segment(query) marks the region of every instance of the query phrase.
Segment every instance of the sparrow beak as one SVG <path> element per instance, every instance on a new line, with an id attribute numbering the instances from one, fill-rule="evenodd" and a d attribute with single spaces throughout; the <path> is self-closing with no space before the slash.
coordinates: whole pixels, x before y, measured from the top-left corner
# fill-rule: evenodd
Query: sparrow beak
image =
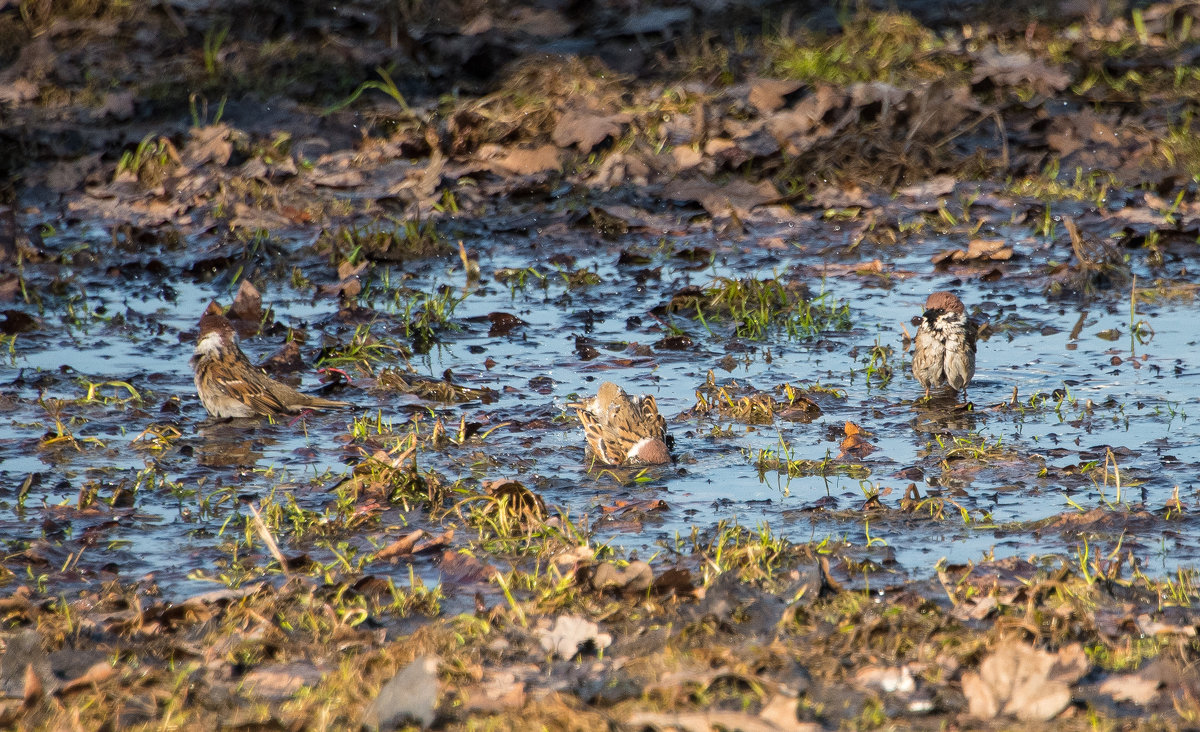
<path id="1" fill-rule="evenodd" d="M 937 308 L 932 308 L 925 311 L 922 317 L 927 322 L 932 323 L 945 312 L 943 309 Z"/>

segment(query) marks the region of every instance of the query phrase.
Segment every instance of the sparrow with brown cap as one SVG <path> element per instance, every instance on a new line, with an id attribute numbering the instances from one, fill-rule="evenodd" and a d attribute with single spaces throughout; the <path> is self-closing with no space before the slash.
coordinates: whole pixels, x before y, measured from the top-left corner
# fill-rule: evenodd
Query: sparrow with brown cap
<path id="1" fill-rule="evenodd" d="M 977 324 L 966 316 L 964 304 L 952 292 L 938 291 L 928 296 L 914 342 L 912 369 L 915 377 L 925 390 L 925 397 L 929 398 L 930 390 L 945 385 L 956 391 L 963 391 L 965 399 L 967 386 L 975 374 Z"/>

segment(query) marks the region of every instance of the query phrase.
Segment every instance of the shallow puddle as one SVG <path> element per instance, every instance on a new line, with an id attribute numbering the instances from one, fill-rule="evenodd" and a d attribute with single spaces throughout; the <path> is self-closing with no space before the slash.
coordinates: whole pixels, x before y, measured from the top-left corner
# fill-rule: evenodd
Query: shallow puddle
<path id="1" fill-rule="evenodd" d="M 1074 552 L 1079 537 L 1030 525 L 1041 519 L 1119 502 L 1161 511 L 1178 486 L 1181 500 L 1194 499 L 1198 444 L 1188 427 L 1200 377 L 1187 358 L 1196 345 L 1192 302 L 1138 303 L 1141 337 L 1132 337 L 1128 292 L 1107 291 L 1089 302 L 1049 299 L 1034 288 L 1053 253 L 1043 239 L 1007 232 L 1019 255 L 995 282 L 980 283 L 977 271 L 935 272 L 928 260 L 949 245 L 938 237 L 909 248 L 839 255 L 840 233 L 829 224 L 829 241 L 789 241 L 768 249 L 751 237 L 729 242 L 707 234 L 596 241 L 560 227 L 551 235 L 465 237 L 485 276 L 469 288 L 457 257 L 437 258 L 412 266 L 373 269 L 360 302 L 373 308 L 371 334 L 403 343 L 406 301 L 387 288 L 400 280 L 412 291 L 434 295 L 442 289 L 458 304 L 428 353 L 410 357 L 414 370 L 437 380 L 449 368 L 456 383 L 495 390 L 495 402 L 446 405 L 346 388 L 339 395 L 356 403 L 355 414 L 401 426 L 411 419 L 478 422 L 493 433 L 422 456 L 422 462 L 452 480 L 516 477 L 573 518 L 589 517 L 598 541 L 644 556 L 675 547 L 678 538 L 723 521 L 758 527 L 795 542 L 828 540 L 869 546 L 896 571 L 925 573 L 934 562 Z M 60 245 L 94 253 L 97 263 L 71 272 L 78 323 L 48 304 L 39 330 L 17 336 L 4 392 L 13 400 L 0 429 L 4 482 L 14 487 L 35 476 L 19 502 L 11 492 L 1 529 L 10 537 L 54 536 L 54 527 L 31 531 L 35 519 L 81 530 L 114 517 L 72 514 L 80 491 L 132 491 L 133 498 L 73 565 L 118 568 L 124 577 L 153 572 L 170 591 L 187 594 L 208 585 L 184 577 L 211 562 L 240 500 L 293 500 L 306 510 L 323 512 L 347 458 L 351 414 L 317 414 L 276 424 L 211 424 L 196 398 L 188 364 L 198 315 L 210 299 L 232 300 L 228 272 L 210 282 L 142 273 L 131 282 L 103 274 L 112 259 L 163 262 L 166 272 L 184 272 L 210 244 L 199 238 L 186 248 L 122 255 L 102 236 L 76 236 L 60 227 Z M 831 306 L 847 302 L 851 327 L 792 338 L 775 326 L 758 339 L 731 336 L 728 322 L 709 322 L 660 308 L 685 287 L 744 277 L 796 279 Z M 589 471 L 581 428 L 566 404 L 576 395 L 593 393 L 603 379 L 655 396 L 675 438 L 676 465 L 643 471 Z M 909 370 L 900 335 L 933 289 L 956 289 L 976 318 L 989 324 L 966 410 L 944 393 L 925 404 Z M 781 396 L 776 386 L 808 387 L 823 413 L 813 421 L 747 425 L 714 416 L 688 416 L 711 370 L 717 379 Z M 303 353 L 310 361 L 320 340 L 347 343 L 356 326 L 335 321 L 336 304 L 268 280 L 262 298 L 280 324 L 308 328 Z M 1198 544 L 1176 522 L 1159 521 L 1149 533 L 1094 535 L 1102 551 L 1136 546 L 1144 563 L 1164 573 L 1195 561 Z M 762 452 L 858 468 L 797 477 L 757 466 Z M 942 508 L 904 513 L 864 510 L 875 493 L 884 506 L 897 506 L 910 484 Z M 838 457 L 845 421 L 860 425 L 874 450 L 860 456 Z M 264 359 L 284 343 L 285 329 L 243 340 L 251 360 Z M 665 509 L 628 517 L 604 508 L 646 498 L 665 501 Z M 377 540 L 417 517 L 393 509 L 370 537 Z M 874 346 L 890 348 L 891 381 L 868 369 Z M 845 274 L 845 263 L 886 260 L 885 276 Z M 487 315 L 502 311 L 525 322 L 496 335 Z M 599 278 L 596 284 L 571 284 L 567 273 L 587 269 Z M 154 442 L 154 425 L 177 427 L 182 437 Z M 53 440 L 56 413 L 75 442 Z M 698 246 L 707 251 L 699 263 L 676 255 Z M 843 266 L 838 276 L 817 277 L 827 261 Z M 46 399 L 79 400 L 94 388 L 92 403 L 48 404 Z M 672 334 L 691 337 L 680 351 L 663 340 Z M 630 250 L 646 255 L 635 264 L 619 263 Z M 139 404 L 124 385 L 122 381 L 148 398 Z"/>

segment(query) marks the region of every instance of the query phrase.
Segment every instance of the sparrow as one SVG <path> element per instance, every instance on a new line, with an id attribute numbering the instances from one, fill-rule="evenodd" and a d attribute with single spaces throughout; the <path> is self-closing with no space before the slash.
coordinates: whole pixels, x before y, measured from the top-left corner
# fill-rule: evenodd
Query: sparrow
<path id="1" fill-rule="evenodd" d="M 200 400 L 210 415 L 217 418 L 243 418 L 301 412 L 308 409 L 324 409 L 351 406 L 348 402 L 330 400 L 301 393 L 289 386 L 272 379 L 250 362 L 238 345 L 238 337 L 230 321 L 211 308 L 199 321 L 199 334 L 190 363 L 194 371 L 194 380 Z"/>
<path id="2" fill-rule="evenodd" d="M 603 382 L 595 397 L 567 405 L 575 409 L 584 428 L 589 449 L 596 461 L 609 465 L 663 464 L 671 462 L 666 435 L 666 421 L 658 411 L 654 397 L 649 395 L 631 397 L 619 386 L 611 382 Z"/>
<path id="3" fill-rule="evenodd" d="M 966 397 L 966 388 L 975 373 L 977 324 L 966 316 L 964 305 L 958 297 L 947 291 L 933 292 L 927 299 L 923 315 L 914 340 L 913 374 L 925 390 L 927 399 L 931 388 L 947 385 L 955 391 L 962 390 Z"/>

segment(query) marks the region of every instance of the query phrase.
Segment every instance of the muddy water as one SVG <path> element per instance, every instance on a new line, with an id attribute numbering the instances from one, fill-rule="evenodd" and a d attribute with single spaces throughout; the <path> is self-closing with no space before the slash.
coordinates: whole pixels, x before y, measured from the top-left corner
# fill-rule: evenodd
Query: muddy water
<path id="1" fill-rule="evenodd" d="M 1195 502 L 1200 448 L 1190 419 L 1199 411 L 1200 374 L 1190 356 L 1196 345 L 1195 306 L 1188 300 L 1138 306 L 1137 318 L 1153 329 L 1152 337 L 1131 338 L 1128 292 L 1110 291 L 1089 302 L 1047 299 L 1035 274 L 1067 252 L 1026 234 L 1010 232 L 1020 254 L 994 282 L 979 282 L 980 270 L 934 272 L 929 257 L 957 243 L 934 238 L 907 249 L 829 255 L 839 236 L 831 229 L 829 241 L 791 242 L 783 249 L 698 237 L 553 244 L 540 237 L 478 237 L 465 243 L 480 255 L 483 283 L 469 289 L 456 257 L 406 267 L 407 287 L 429 294 L 446 285 L 464 297 L 439 345 L 410 361 L 418 372 L 497 390 L 497 402 L 422 406 L 409 397 L 382 400 L 352 387 L 341 394 L 365 414 L 381 412 L 399 425 L 430 407 L 451 421 L 513 422 L 482 441 L 425 455 L 422 463 L 453 479 L 515 477 L 575 518 L 588 517 L 598 541 L 644 556 L 674 547 L 676 537 L 726 521 L 769 528 L 792 541 L 843 541 L 861 547 L 896 576 L 926 576 L 933 562 L 1048 553 L 1074 557 L 1080 538 L 1030 522 L 1122 501 L 1158 514 L 1177 486 L 1184 503 Z M 301 421 L 249 426 L 209 423 L 194 393 L 188 361 L 195 321 L 210 298 L 229 304 L 233 291 L 228 272 L 203 282 L 181 274 L 197 255 L 163 249 L 132 256 L 114 253 L 106 235 L 61 231 L 46 243 L 59 251 L 84 245 L 99 256 L 68 271 L 30 265 L 25 277 L 44 292 L 41 330 L 20 335 L 4 370 L 3 393 L 12 399 L 0 424 L 0 527 L 10 553 L 30 548 L 34 570 L 91 579 L 104 567 L 128 578 L 152 572 L 170 592 L 184 594 L 211 588 L 211 581 L 187 578 L 196 568 L 218 576 L 222 532 L 240 531 L 241 501 L 288 493 L 305 509 L 320 512 L 332 500 L 329 489 L 346 470 L 348 414 L 313 415 Z M 760 341 L 725 338 L 722 326 L 675 315 L 669 323 L 694 339 L 686 352 L 653 348 L 668 332 L 650 312 L 683 286 L 708 284 L 714 277 L 788 277 L 802 264 L 811 291 L 849 302 L 853 328 L 795 341 L 778 332 Z M 607 379 L 655 396 L 675 438 L 679 462 L 626 485 L 587 471 L 581 430 L 564 404 Z M 974 410 L 957 410 L 947 398 L 920 404 L 900 335 L 932 289 L 956 289 L 976 317 L 992 324 L 969 392 Z M 750 427 L 717 419 L 680 418 L 712 369 L 719 384 L 731 379 L 768 391 L 780 384 L 823 385 L 845 396 L 814 395 L 825 413 L 813 422 Z M 1200 544 L 1179 523 L 1150 518 L 1133 533 L 1088 534 L 1098 550 L 1133 549 L 1145 566 L 1166 572 L 1195 562 Z M 874 453 L 841 461 L 869 466 L 871 477 L 760 475 L 754 464 L 760 450 L 786 448 L 795 459 L 836 459 L 846 420 L 865 428 Z M 345 342 L 354 328 L 332 320 L 336 302 L 267 281 L 262 298 L 282 324 L 310 328 L 309 359 L 321 331 Z M 79 445 L 38 445 L 56 425 L 47 399 L 81 399 L 87 382 L 126 381 L 148 397 L 144 403 L 68 404 L 59 411 Z M 861 511 L 871 491 L 893 509 L 911 482 L 923 497 L 945 497 L 945 516 Z M 364 301 L 380 311 L 374 333 L 400 335 L 400 308 L 388 303 L 381 266 L 372 274 Z M 882 258 L 895 277 L 813 277 L 813 266 Z M 601 284 L 570 288 L 547 258 L 564 250 L 601 277 Z M 392 509 L 373 530 L 348 539 L 364 551 L 420 518 Z M 668 509 L 625 521 L 599 510 L 623 499 L 663 499 Z M 160 260 L 173 275 L 109 276 L 106 259 Z M 893 348 L 891 382 L 867 381 L 867 354 L 876 343 Z M 497 269 L 533 267 L 547 277 L 515 290 L 489 276 Z M 74 510 L 80 492 L 91 487 L 103 498 L 134 495 L 110 511 Z M 176 426 L 183 436 L 154 451 L 139 437 L 151 424 Z M 506 335 L 490 336 L 487 313 L 512 312 L 528 323 Z M 254 361 L 282 345 L 282 335 L 265 335 L 242 344 Z M 672 256 L 673 249 L 709 247 L 713 261 L 701 265 Z M 651 253 L 650 265 L 619 265 L 620 252 L 632 245 Z M 576 336 L 588 338 L 601 355 L 583 361 L 576 351 Z M 50 279 L 67 276 L 65 294 L 49 294 Z M 294 548 L 327 562 L 329 553 L 308 545 Z M 437 568 L 420 563 L 419 575 L 436 582 Z M 100 395 L 126 397 L 121 387 L 109 385 Z M 328 266 L 310 255 L 305 271 Z M 492 457 L 496 466 L 480 468 L 479 453 Z M 71 298 L 78 323 L 65 316 Z M 20 501 L 17 488 L 34 475 Z"/>

